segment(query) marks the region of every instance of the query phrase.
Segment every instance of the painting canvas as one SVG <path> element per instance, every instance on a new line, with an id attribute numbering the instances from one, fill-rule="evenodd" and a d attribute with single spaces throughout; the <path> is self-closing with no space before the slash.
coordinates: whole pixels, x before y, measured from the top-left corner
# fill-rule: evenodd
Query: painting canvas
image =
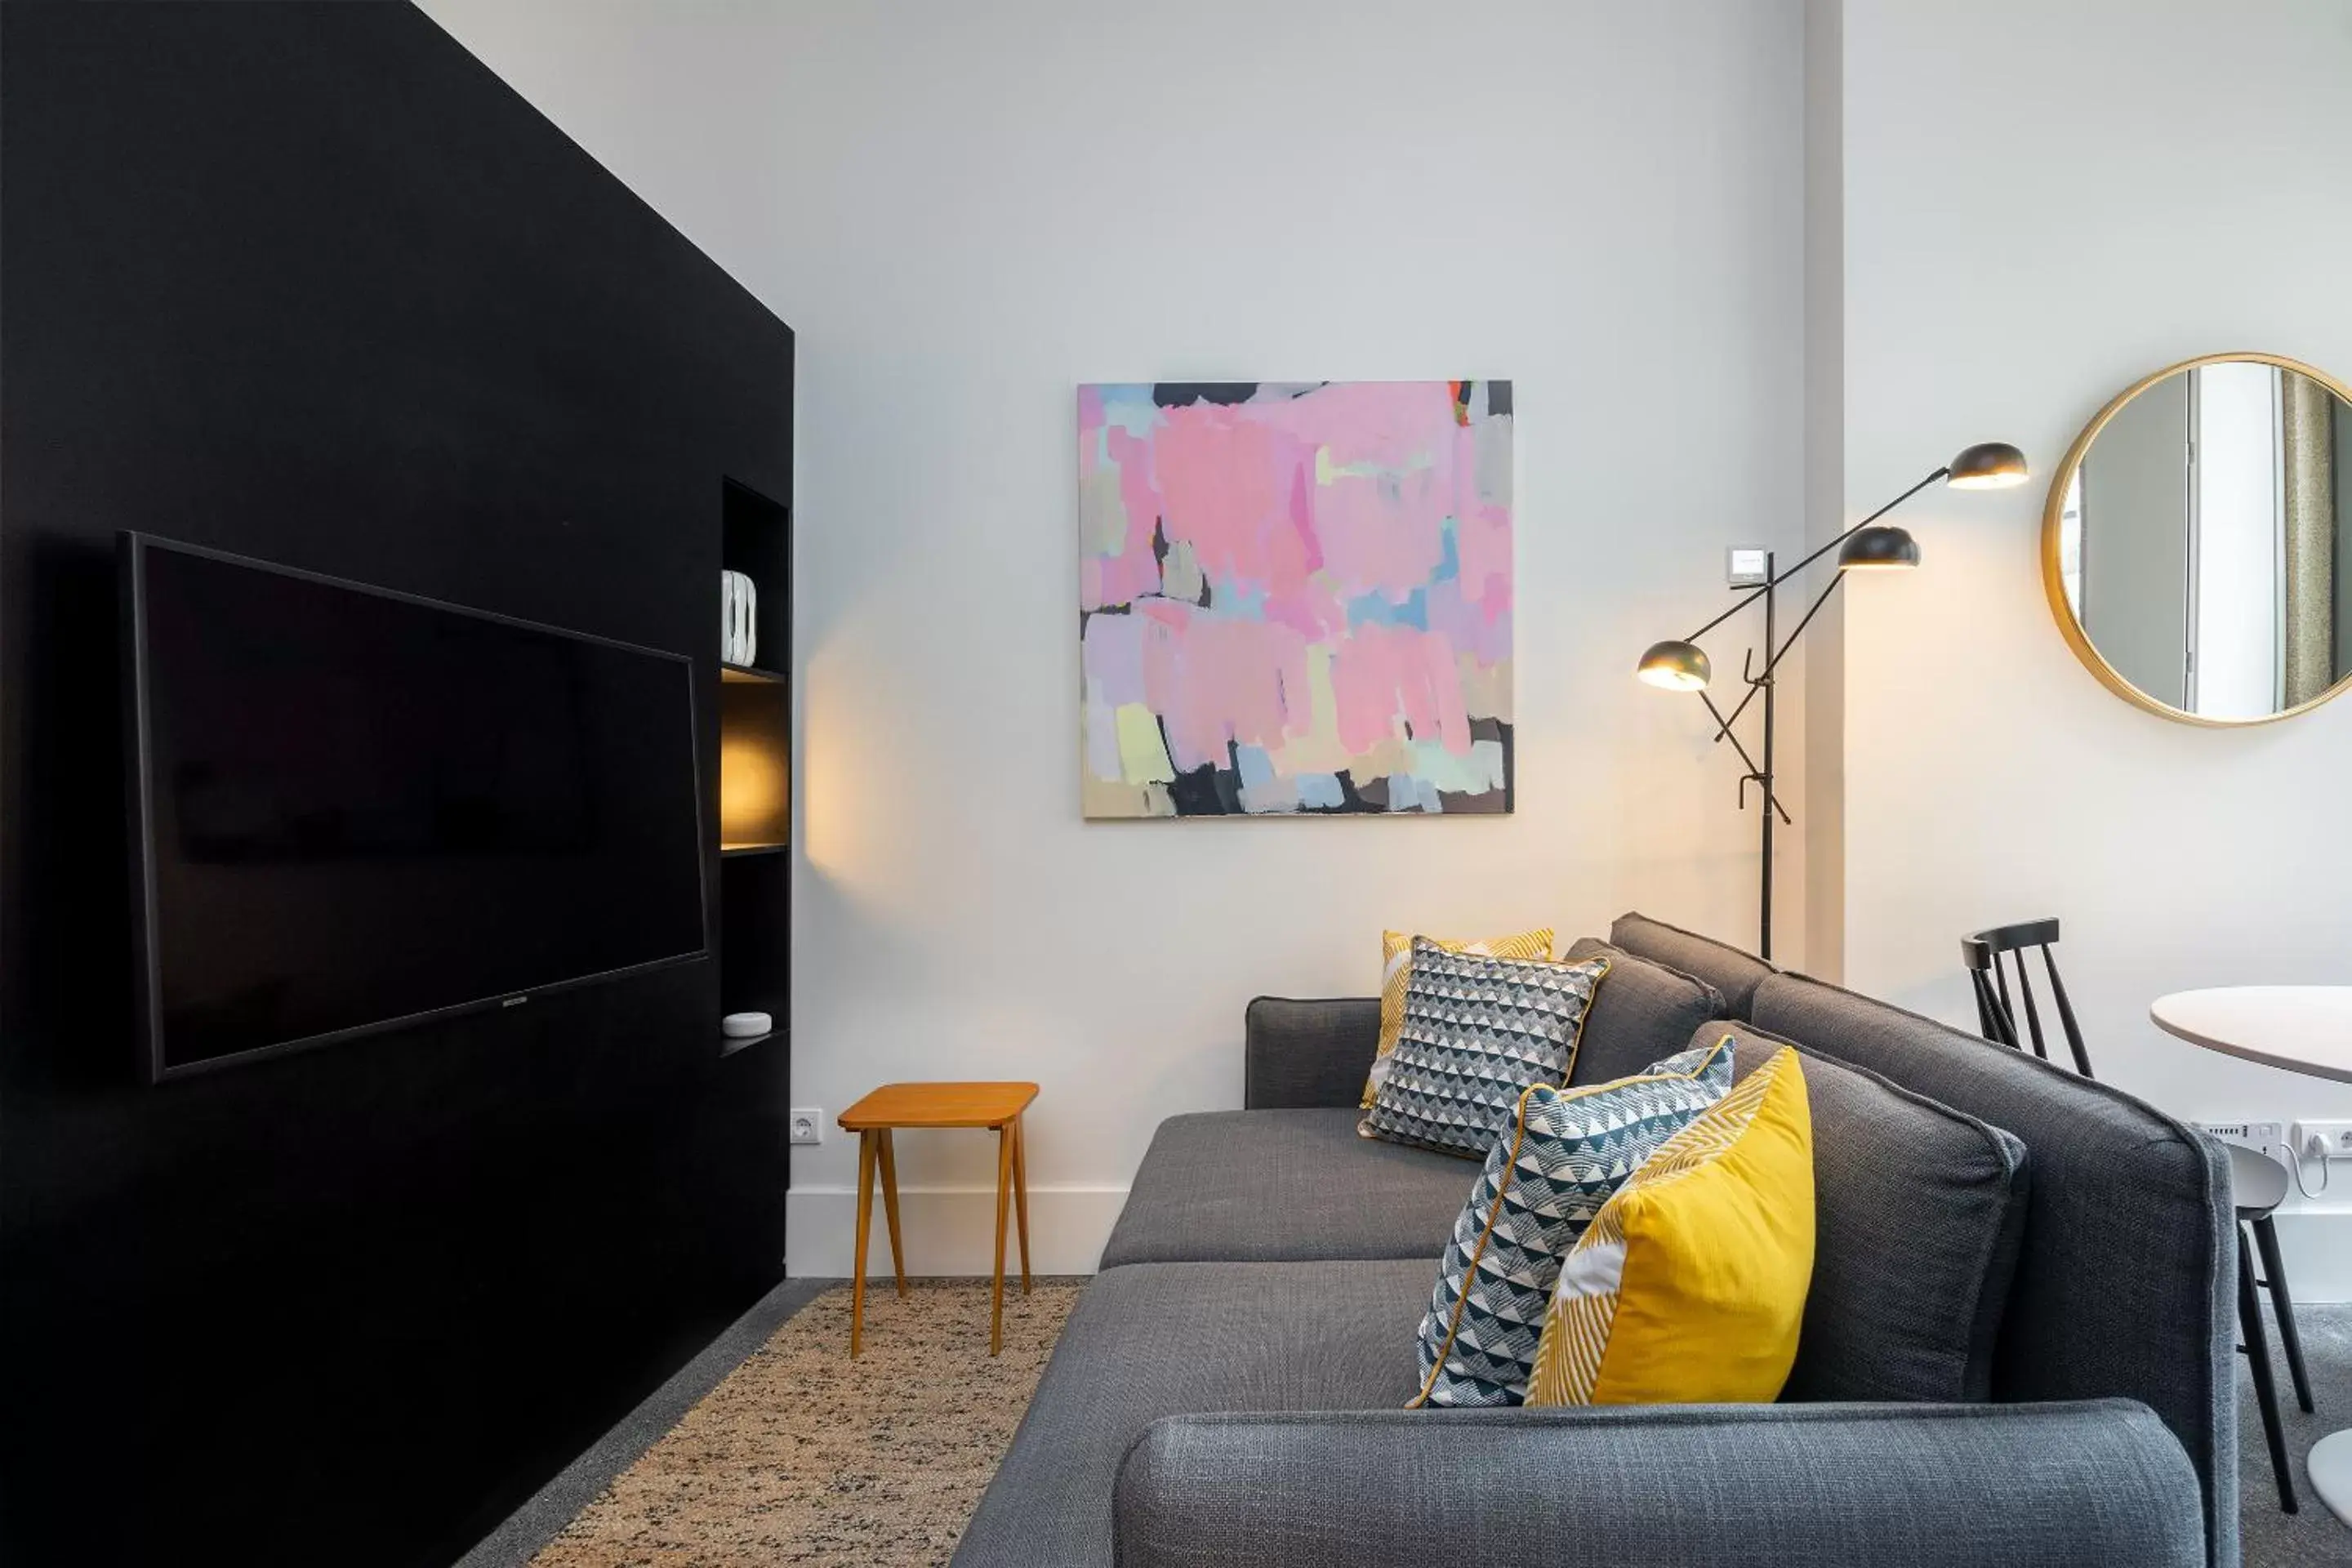
<path id="1" fill-rule="evenodd" d="M 1512 810 L 1512 395 L 1508 381 L 1084 384 L 1078 391 L 1083 807 L 1094 818 L 1361 813 L 1490 814 Z"/>

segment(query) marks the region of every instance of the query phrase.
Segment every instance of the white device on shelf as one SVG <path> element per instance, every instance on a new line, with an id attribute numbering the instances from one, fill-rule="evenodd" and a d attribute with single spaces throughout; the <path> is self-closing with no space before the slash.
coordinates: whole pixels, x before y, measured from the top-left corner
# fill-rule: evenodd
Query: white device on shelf
<path id="1" fill-rule="evenodd" d="M 772 1032 L 773 1027 L 772 1017 L 768 1012 L 750 1011 L 727 1015 L 722 1020 L 722 1035 L 733 1038 L 753 1037 Z"/>
<path id="2" fill-rule="evenodd" d="M 757 651 L 756 626 L 756 586 L 747 574 L 734 571 L 722 571 L 722 622 L 721 661 L 747 667 L 755 663 Z"/>

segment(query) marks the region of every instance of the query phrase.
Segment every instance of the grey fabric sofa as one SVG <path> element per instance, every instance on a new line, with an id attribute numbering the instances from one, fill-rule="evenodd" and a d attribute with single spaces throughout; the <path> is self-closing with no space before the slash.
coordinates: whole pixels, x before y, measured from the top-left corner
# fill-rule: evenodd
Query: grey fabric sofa
<path id="1" fill-rule="evenodd" d="M 2230 1568 L 2237 1563 L 2233 1340 L 2234 1240 L 2226 1163 L 2213 1144 L 2128 1097 L 1883 1004 L 1801 977 L 1694 934 L 1631 914 L 1580 951 L 1621 955 L 1589 1016 L 1571 1082 L 1598 1081 L 1671 1053 L 1718 1021 L 1762 1045 L 1800 1044 L 1814 1092 L 1822 1255 L 1790 1391 L 1778 1405 L 1472 1412 L 1402 1410 L 1416 1388 L 1413 1335 L 1475 1163 L 1358 1139 L 1356 1106 L 1377 1033 L 1377 1002 L 1258 1000 L 1247 1011 L 1244 1110 L 1173 1117 L 1160 1126 L 1103 1258 L 953 1558 L 959 1568 L 1311 1568 L 1476 1560 L 1594 1565 L 1899 1563 L 1907 1568 L 2124 1563 Z M 1867 1187 L 1872 1163 L 1916 1142 L 1906 1115 L 1945 1129 L 1958 1203 L 2008 1201 L 1998 1244 L 1960 1254 Z M 1938 1319 L 1942 1358 L 1885 1319 L 1906 1278 L 1939 1270 L 1968 1287 L 1911 1299 L 1910 1315 Z M 1949 1384 L 1948 1399 L 1856 1397 L 1889 1367 L 1905 1385 Z"/>

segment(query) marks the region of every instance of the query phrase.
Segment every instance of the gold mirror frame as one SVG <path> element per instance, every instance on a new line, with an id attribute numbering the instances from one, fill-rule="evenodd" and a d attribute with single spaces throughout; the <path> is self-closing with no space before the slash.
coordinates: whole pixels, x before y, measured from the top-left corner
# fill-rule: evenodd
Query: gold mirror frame
<path id="1" fill-rule="evenodd" d="M 2276 712 L 2253 718 L 2220 718 L 2186 711 L 2153 698 L 2131 683 L 2105 658 L 2088 638 L 2066 598 L 2061 567 L 2061 520 L 2066 494 L 2097 436 L 2118 413 L 2142 392 L 2171 376 L 2208 365 L 2233 363 L 2257 363 L 2294 373 L 2324 386 L 2346 405 L 2352 405 L 2352 387 L 2312 365 L 2284 356 L 2255 352 L 2232 352 L 2205 355 L 2177 363 L 2141 378 L 2108 402 L 2076 437 L 2054 475 L 2044 510 L 2041 539 L 2042 571 L 2045 594 L 2064 640 L 2081 662 L 2108 689 L 2141 710 L 2175 721 L 2205 728 L 2243 728 L 2284 721 L 2315 710 L 2352 687 L 2350 673 L 2316 696 Z"/>

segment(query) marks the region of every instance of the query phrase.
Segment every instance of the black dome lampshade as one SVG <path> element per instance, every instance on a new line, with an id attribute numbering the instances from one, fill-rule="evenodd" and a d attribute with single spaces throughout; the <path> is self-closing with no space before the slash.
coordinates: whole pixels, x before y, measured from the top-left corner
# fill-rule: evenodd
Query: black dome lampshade
<path id="1" fill-rule="evenodd" d="M 1905 570 L 1918 567 L 1922 556 L 1915 538 L 1904 528 L 1883 524 L 1865 527 L 1853 533 L 1840 549 L 1837 563 L 1841 571 L 1869 570 Z"/>
<path id="2" fill-rule="evenodd" d="M 1952 488 L 1965 489 L 1988 489 L 2011 488 L 2024 483 L 2031 475 L 2023 452 L 2008 443 L 1991 442 L 1969 446 L 1949 462 L 1947 483 Z"/>
<path id="3" fill-rule="evenodd" d="M 1667 640 L 1655 643 L 1643 654 L 1637 667 L 1637 677 L 1644 682 L 1668 689 L 1686 691 L 1704 689 L 1711 680 L 1711 664 L 1706 653 L 1695 644 L 1685 640 Z"/>

